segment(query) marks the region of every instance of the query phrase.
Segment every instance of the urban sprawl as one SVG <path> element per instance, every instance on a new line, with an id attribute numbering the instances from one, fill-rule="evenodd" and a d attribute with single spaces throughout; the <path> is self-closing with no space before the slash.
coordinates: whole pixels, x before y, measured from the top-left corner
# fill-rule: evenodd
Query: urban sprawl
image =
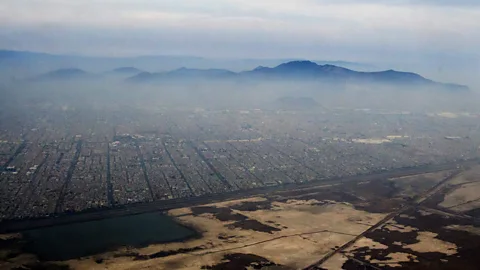
<path id="1" fill-rule="evenodd" d="M 420 113 L 341 109 L 320 109 L 312 111 L 264 110 L 257 109 L 247 110 L 163 109 L 129 109 L 107 110 L 34 105 L 20 113 L 3 113 L 0 117 L 0 220 L 44 217 L 138 203 L 202 196 L 294 183 L 301 183 L 429 164 L 438 164 L 479 157 L 480 133 L 479 116 L 474 114 L 456 114 L 444 112 Z"/>

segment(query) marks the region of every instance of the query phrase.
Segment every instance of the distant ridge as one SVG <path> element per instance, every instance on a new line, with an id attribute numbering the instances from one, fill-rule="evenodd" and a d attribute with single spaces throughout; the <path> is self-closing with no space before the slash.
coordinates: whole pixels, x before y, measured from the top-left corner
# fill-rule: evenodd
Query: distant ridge
<path id="1" fill-rule="evenodd" d="M 185 67 L 197 69 L 204 69 L 215 68 L 233 70 L 235 71 L 252 69 L 256 66 L 276 66 L 282 63 L 303 59 L 275 58 L 266 59 L 244 58 L 207 58 L 195 56 L 183 55 L 160 55 L 116 56 L 86 56 L 82 55 L 54 54 L 38 52 L 6 50 L 0 50 L 0 69 L 13 71 L 12 67 L 19 71 L 15 76 L 25 76 L 30 77 L 42 73 L 66 67 L 74 67 L 85 70 L 107 73 L 118 67 L 133 67 L 145 71 L 165 71 L 177 69 L 181 67 Z M 320 59 L 313 61 L 320 64 L 330 64 L 344 67 L 352 69 L 365 71 L 378 70 L 374 65 L 366 63 L 343 61 L 328 61 Z"/>
<path id="2" fill-rule="evenodd" d="M 144 83 L 181 82 L 200 80 L 206 81 L 223 80 L 233 80 L 237 82 L 246 81 L 256 82 L 254 80 L 272 80 L 281 81 L 283 80 L 305 82 L 311 81 L 337 84 L 376 83 L 395 86 L 416 86 L 427 87 L 452 91 L 467 91 L 470 89 L 466 86 L 452 83 L 441 83 L 430 80 L 415 73 L 390 70 L 370 72 L 360 71 L 356 71 L 346 68 L 330 64 L 320 65 L 314 62 L 305 60 L 295 60 L 280 64 L 274 67 L 269 67 L 259 66 L 253 69 L 241 72 L 235 72 L 225 69 L 196 69 L 183 67 L 169 71 L 153 73 L 144 71 L 132 66 L 125 66 L 116 68 L 107 73 L 97 74 L 90 73 L 78 68 L 65 68 L 52 71 L 36 77 L 30 81 L 49 80 L 99 79 L 105 75 L 122 75 L 117 78 L 132 83 Z M 12 54 L 16 55 L 19 53 L 6 53 L 7 59 Z"/>
<path id="3" fill-rule="evenodd" d="M 226 79 L 233 78 L 238 74 L 229 70 L 221 69 L 191 69 L 183 67 L 172 71 L 160 73 L 154 73 L 144 72 L 136 75 L 127 79 L 127 81 L 140 83 L 143 82 L 154 82 L 169 81 L 179 79 L 202 79 L 207 80 L 222 79 Z"/>
<path id="4" fill-rule="evenodd" d="M 230 76 L 235 75 L 235 73 L 231 71 L 223 69 L 191 69 L 183 67 L 182 68 L 168 72 L 167 75 L 172 76 L 183 76 L 200 77 L 221 78 L 226 76 Z"/>
<path id="5" fill-rule="evenodd" d="M 32 80 L 43 80 L 41 81 L 48 80 L 65 80 L 84 79 L 89 79 L 95 77 L 95 75 L 88 73 L 85 71 L 81 69 L 75 68 L 66 68 L 62 69 L 58 69 L 36 77 Z"/>
<path id="6" fill-rule="evenodd" d="M 287 80 L 310 81 L 318 81 L 334 83 L 377 83 L 410 86 L 423 86 L 441 88 L 446 90 L 463 91 L 469 90 L 467 86 L 455 84 L 447 84 L 435 82 L 415 73 L 390 70 L 374 72 L 360 72 L 329 64 L 319 65 L 310 61 L 291 61 L 272 68 L 260 66 L 252 70 L 236 73 L 231 71 L 220 69 L 191 69 L 183 68 L 168 72 L 158 73 L 142 73 L 127 79 L 128 82 L 143 83 L 152 83 L 179 79 L 183 80 L 200 79 L 210 80 L 215 79 L 260 80 Z"/>

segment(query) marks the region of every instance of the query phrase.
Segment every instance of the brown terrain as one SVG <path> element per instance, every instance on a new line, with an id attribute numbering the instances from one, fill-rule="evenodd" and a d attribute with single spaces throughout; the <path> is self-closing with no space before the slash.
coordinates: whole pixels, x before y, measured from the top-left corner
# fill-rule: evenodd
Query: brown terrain
<path id="1" fill-rule="evenodd" d="M 14 253 L 19 235 L 3 235 L 0 239 L 0 269 L 318 269 L 477 269 L 480 264 L 480 210 L 480 166 L 469 168 L 436 172 L 389 179 L 331 184 L 288 190 L 273 191 L 265 195 L 170 210 L 168 214 L 181 223 L 198 231 L 201 236 L 182 242 L 155 244 L 140 248 L 126 247 L 88 257 L 59 262 L 40 262 L 34 254 Z"/>

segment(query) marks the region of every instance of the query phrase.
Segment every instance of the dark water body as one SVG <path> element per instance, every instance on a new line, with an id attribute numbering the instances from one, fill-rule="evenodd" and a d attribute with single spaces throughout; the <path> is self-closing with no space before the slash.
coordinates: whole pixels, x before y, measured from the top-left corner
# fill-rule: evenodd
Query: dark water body
<path id="1" fill-rule="evenodd" d="M 25 248 L 27 252 L 35 254 L 43 261 L 59 261 L 77 258 L 96 254 L 115 249 L 122 246 L 143 247 L 150 244 L 181 241 L 198 236 L 198 233 L 174 221 L 171 217 L 158 213 L 143 214 L 72 224 L 43 228 L 27 231 L 23 233 L 23 237 L 26 242 Z"/>

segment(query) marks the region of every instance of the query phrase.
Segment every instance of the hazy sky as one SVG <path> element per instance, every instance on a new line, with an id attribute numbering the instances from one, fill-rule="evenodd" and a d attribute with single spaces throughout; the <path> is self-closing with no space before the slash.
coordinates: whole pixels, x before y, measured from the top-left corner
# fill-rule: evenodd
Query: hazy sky
<path id="1" fill-rule="evenodd" d="M 413 0 L 409 1 L 351 0 L 153 0 L 0 0 L 0 48 L 76 54 L 117 56 L 124 55 L 176 54 L 216 57 L 254 58 L 295 57 L 322 59 L 336 59 L 360 61 L 408 57 L 434 57 L 438 56 L 468 58 L 473 56 L 478 57 L 480 45 L 480 0 Z"/>

